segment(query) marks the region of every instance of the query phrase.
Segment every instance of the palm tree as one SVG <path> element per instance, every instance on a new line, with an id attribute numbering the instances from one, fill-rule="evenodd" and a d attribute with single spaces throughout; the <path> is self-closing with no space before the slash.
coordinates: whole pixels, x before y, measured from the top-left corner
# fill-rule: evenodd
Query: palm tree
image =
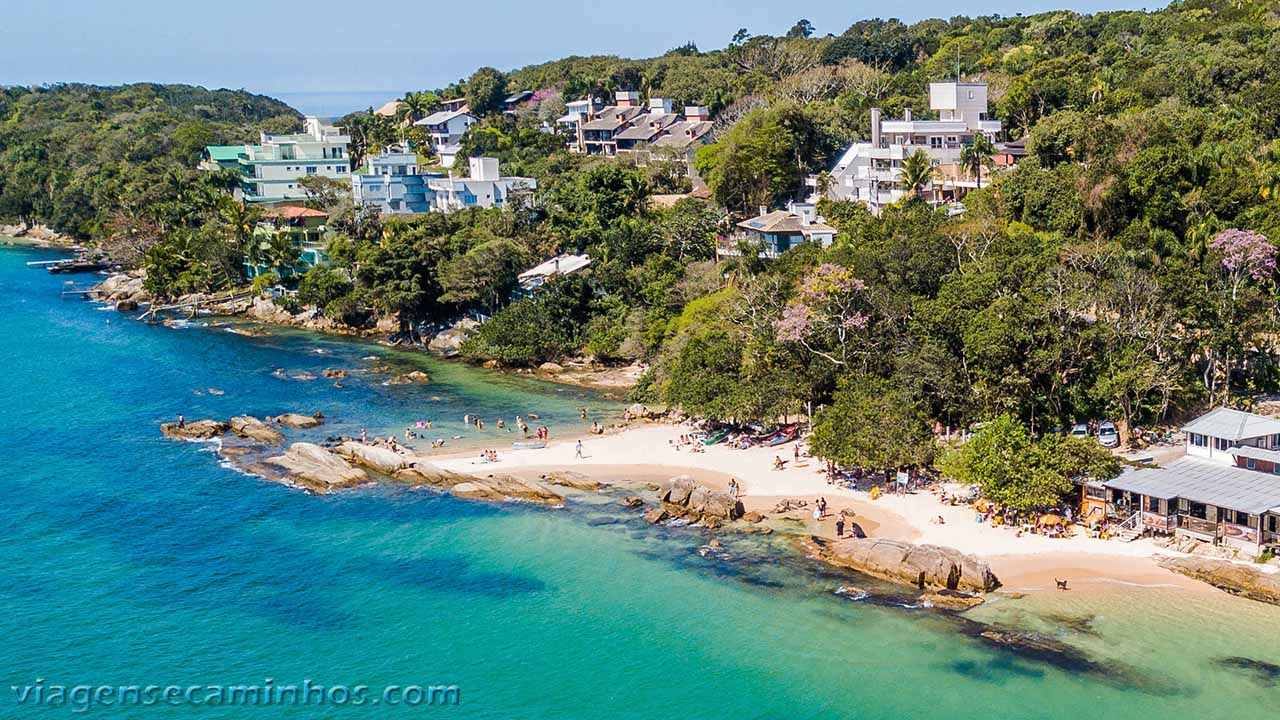
<path id="1" fill-rule="evenodd" d="M 960 156 L 960 164 L 975 175 L 977 182 L 977 188 L 981 190 L 981 171 L 983 166 L 990 166 L 992 156 L 995 152 L 995 148 L 991 141 L 986 135 L 978 133 L 971 144 L 962 149 Z"/>
<path id="2" fill-rule="evenodd" d="M 428 114 L 434 102 L 432 94 L 424 92 L 408 92 L 400 101 L 398 108 L 397 115 L 403 115 L 400 119 L 407 125 L 411 125 Z"/>
<path id="3" fill-rule="evenodd" d="M 900 181 L 909 194 L 922 199 L 924 189 L 932 180 L 934 169 L 930 159 L 923 150 L 918 150 L 913 154 L 907 157 L 902 163 Z"/>

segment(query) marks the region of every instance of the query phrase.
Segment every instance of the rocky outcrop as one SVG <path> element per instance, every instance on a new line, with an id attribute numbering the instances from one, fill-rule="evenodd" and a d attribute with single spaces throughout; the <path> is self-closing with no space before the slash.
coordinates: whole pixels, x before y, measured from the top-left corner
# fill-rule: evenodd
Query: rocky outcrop
<path id="1" fill-rule="evenodd" d="M 135 311 L 140 303 L 149 303 L 152 299 L 149 292 L 143 287 L 144 275 L 140 272 L 118 273 L 109 276 L 95 287 L 97 300 L 105 303 L 114 305 L 122 311 Z"/>
<path id="2" fill-rule="evenodd" d="M 188 440 L 207 440 L 224 434 L 230 430 L 230 425 L 225 422 L 208 419 L 189 421 L 181 425 L 177 423 L 165 423 L 161 425 L 161 430 L 164 435 L 173 439 Z"/>
<path id="3" fill-rule="evenodd" d="M 335 449 L 336 453 L 354 464 L 388 475 L 392 475 L 411 466 L 410 459 L 388 448 L 371 445 L 354 441 L 347 441 L 342 443 Z"/>
<path id="4" fill-rule="evenodd" d="M 637 496 L 626 496 L 619 500 L 619 504 L 628 508 L 638 508 L 643 507 L 643 499 Z"/>
<path id="5" fill-rule="evenodd" d="M 445 357 L 453 357 L 459 355 L 461 344 L 479 323 L 468 318 L 459 321 L 449 328 L 438 333 L 429 341 L 427 346 L 429 351 Z"/>
<path id="6" fill-rule="evenodd" d="M 824 561 L 887 580 L 914 586 L 921 589 L 988 593 L 1000 587 L 1000 583 L 986 562 L 972 555 L 966 555 L 954 549 L 930 545 L 916 545 L 908 542 L 874 538 L 856 538 L 830 542 L 814 537 L 806 543 L 811 552 Z"/>
<path id="7" fill-rule="evenodd" d="M 451 487 L 450 492 L 455 496 L 466 499 L 500 501 L 519 501 L 552 506 L 558 506 L 564 504 L 564 498 L 549 488 L 538 483 L 503 475 L 492 475 L 484 477 L 472 477 Z"/>
<path id="8" fill-rule="evenodd" d="M 558 363 L 548 361 L 541 364 L 537 369 L 541 372 L 551 374 L 556 374 L 564 372 L 564 367 Z"/>
<path id="9" fill-rule="evenodd" d="M 644 521 L 650 524 L 658 524 L 665 521 L 670 518 L 669 512 L 662 508 L 652 508 L 644 513 L 643 517 Z"/>
<path id="10" fill-rule="evenodd" d="M 322 376 L 331 379 L 339 379 L 348 377 L 348 371 L 340 368 L 327 368 L 322 371 Z"/>
<path id="11" fill-rule="evenodd" d="M 416 370 L 399 374 L 387 380 L 384 384 L 389 385 L 404 385 L 429 382 L 430 378 L 428 374 L 419 370 Z"/>
<path id="12" fill-rule="evenodd" d="M 666 407 L 651 407 L 638 403 L 634 403 L 627 408 L 626 413 L 629 417 L 645 419 L 655 419 L 663 417 L 668 413 Z"/>
<path id="13" fill-rule="evenodd" d="M 602 484 L 597 481 L 591 480 L 577 473 L 562 471 L 543 474 L 539 479 L 549 485 L 571 488 L 577 490 L 594 492 L 600 490 Z"/>
<path id="14" fill-rule="evenodd" d="M 701 522 L 705 525 L 717 527 L 724 522 L 735 520 L 743 516 L 743 508 L 741 503 L 727 493 L 718 491 L 696 483 L 689 476 L 677 476 L 660 485 L 658 491 L 658 500 L 663 504 L 663 508 L 672 516 L 685 518 L 692 522 Z"/>
<path id="15" fill-rule="evenodd" d="M 294 482 L 308 489 L 320 492 L 328 492 L 357 485 L 368 481 L 368 474 L 363 470 L 352 466 L 340 457 L 317 445 L 310 443 L 293 443 L 283 455 L 265 459 L 265 463 L 283 469 Z"/>
<path id="16" fill-rule="evenodd" d="M 1209 584 L 1232 594 L 1267 603 L 1280 605 L 1280 573 L 1265 573 L 1250 565 L 1206 558 L 1160 556 L 1157 561 L 1162 567 Z"/>
<path id="17" fill-rule="evenodd" d="M 276 424 L 295 428 L 304 429 L 316 427 L 322 424 L 322 418 L 314 415 L 306 415 L 298 413 L 288 413 L 276 416 L 271 420 Z"/>
<path id="18" fill-rule="evenodd" d="M 230 419 L 230 429 L 241 437 L 268 444 L 279 444 L 283 439 L 283 435 L 260 420 L 251 416 L 237 416 Z"/>

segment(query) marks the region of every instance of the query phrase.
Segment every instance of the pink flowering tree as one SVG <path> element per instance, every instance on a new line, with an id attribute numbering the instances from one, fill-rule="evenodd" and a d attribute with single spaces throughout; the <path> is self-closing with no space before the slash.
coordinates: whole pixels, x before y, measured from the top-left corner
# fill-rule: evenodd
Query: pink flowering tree
<path id="1" fill-rule="evenodd" d="M 1234 357 L 1242 356 L 1250 344 L 1244 336 L 1252 333 L 1242 333 L 1238 319 L 1240 306 L 1258 298 L 1258 293 L 1246 293 L 1252 286 L 1265 286 L 1273 281 L 1277 268 L 1277 248 L 1262 234 L 1242 229 L 1227 229 L 1217 234 L 1210 242 L 1210 248 L 1219 259 L 1223 278 L 1223 300 L 1220 310 L 1221 338 L 1209 352 L 1204 380 L 1213 402 L 1219 400 L 1218 383 L 1221 378 L 1223 396 L 1229 397 Z"/>
<path id="2" fill-rule="evenodd" d="M 865 284 L 847 268 L 828 263 L 816 268 L 800 282 L 797 295 L 785 305 L 780 316 L 773 324 L 776 337 L 780 342 L 797 344 L 837 365 L 847 365 L 853 353 L 855 339 L 861 336 L 869 322 Z"/>

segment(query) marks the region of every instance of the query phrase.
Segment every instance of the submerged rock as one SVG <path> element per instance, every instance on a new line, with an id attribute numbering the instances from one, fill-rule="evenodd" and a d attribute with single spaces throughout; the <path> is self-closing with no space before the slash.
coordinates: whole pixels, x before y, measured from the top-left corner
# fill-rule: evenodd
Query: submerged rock
<path id="1" fill-rule="evenodd" d="M 237 416 L 230 419 L 230 429 L 239 436 L 269 444 L 279 444 L 283 439 L 283 434 L 268 426 L 260 420 L 251 416 Z"/>
<path id="2" fill-rule="evenodd" d="M 368 474 L 363 470 L 352 466 L 340 457 L 317 445 L 310 443 L 292 443 L 284 455 L 268 458 L 263 462 L 283 469 L 299 485 L 318 492 L 328 492 L 357 485 L 368 481 Z"/>
<path id="3" fill-rule="evenodd" d="M 1207 583 L 1224 591 L 1262 602 L 1280 605 L 1280 574 L 1267 574 L 1247 565 L 1209 558 L 1160 556 L 1157 560 L 1158 564 L 1167 569 Z"/>
<path id="4" fill-rule="evenodd" d="M 966 555 L 954 549 L 930 545 L 916 545 L 908 542 L 873 538 L 853 538 L 831 542 L 813 536 L 805 544 L 819 558 L 829 563 L 849 568 L 886 580 L 912 585 L 922 589 L 943 589 L 982 593 L 990 592 L 1000 587 L 1000 583 L 986 562 L 972 555 Z"/>
<path id="5" fill-rule="evenodd" d="M 164 435 L 173 439 L 192 440 L 204 440 L 223 435 L 231 429 L 229 423 L 208 419 L 203 419 L 187 422 L 182 425 L 176 423 L 165 423 L 161 425 L 161 430 Z"/>
<path id="6" fill-rule="evenodd" d="M 944 589 L 936 592 L 926 593 L 920 596 L 919 601 L 922 606 L 959 611 L 966 610 L 983 603 L 983 598 L 979 595 Z"/>
<path id="7" fill-rule="evenodd" d="M 620 504 L 628 508 L 638 508 L 643 506 L 643 499 L 637 496 L 626 496 L 619 501 Z"/>

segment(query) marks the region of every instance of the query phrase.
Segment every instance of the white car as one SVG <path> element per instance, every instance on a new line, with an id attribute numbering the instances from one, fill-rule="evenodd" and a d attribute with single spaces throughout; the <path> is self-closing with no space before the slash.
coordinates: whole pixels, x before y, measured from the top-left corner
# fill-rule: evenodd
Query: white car
<path id="1" fill-rule="evenodd" d="M 1105 447 L 1112 448 L 1119 446 L 1120 438 L 1114 422 L 1106 421 L 1100 424 L 1097 438 L 1099 443 Z"/>
<path id="2" fill-rule="evenodd" d="M 1073 425 L 1070 432 L 1070 436 L 1074 438 L 1089 438 L 1090 436 L 1089 428 L 1087 423 L 1078 423 Z"/>

